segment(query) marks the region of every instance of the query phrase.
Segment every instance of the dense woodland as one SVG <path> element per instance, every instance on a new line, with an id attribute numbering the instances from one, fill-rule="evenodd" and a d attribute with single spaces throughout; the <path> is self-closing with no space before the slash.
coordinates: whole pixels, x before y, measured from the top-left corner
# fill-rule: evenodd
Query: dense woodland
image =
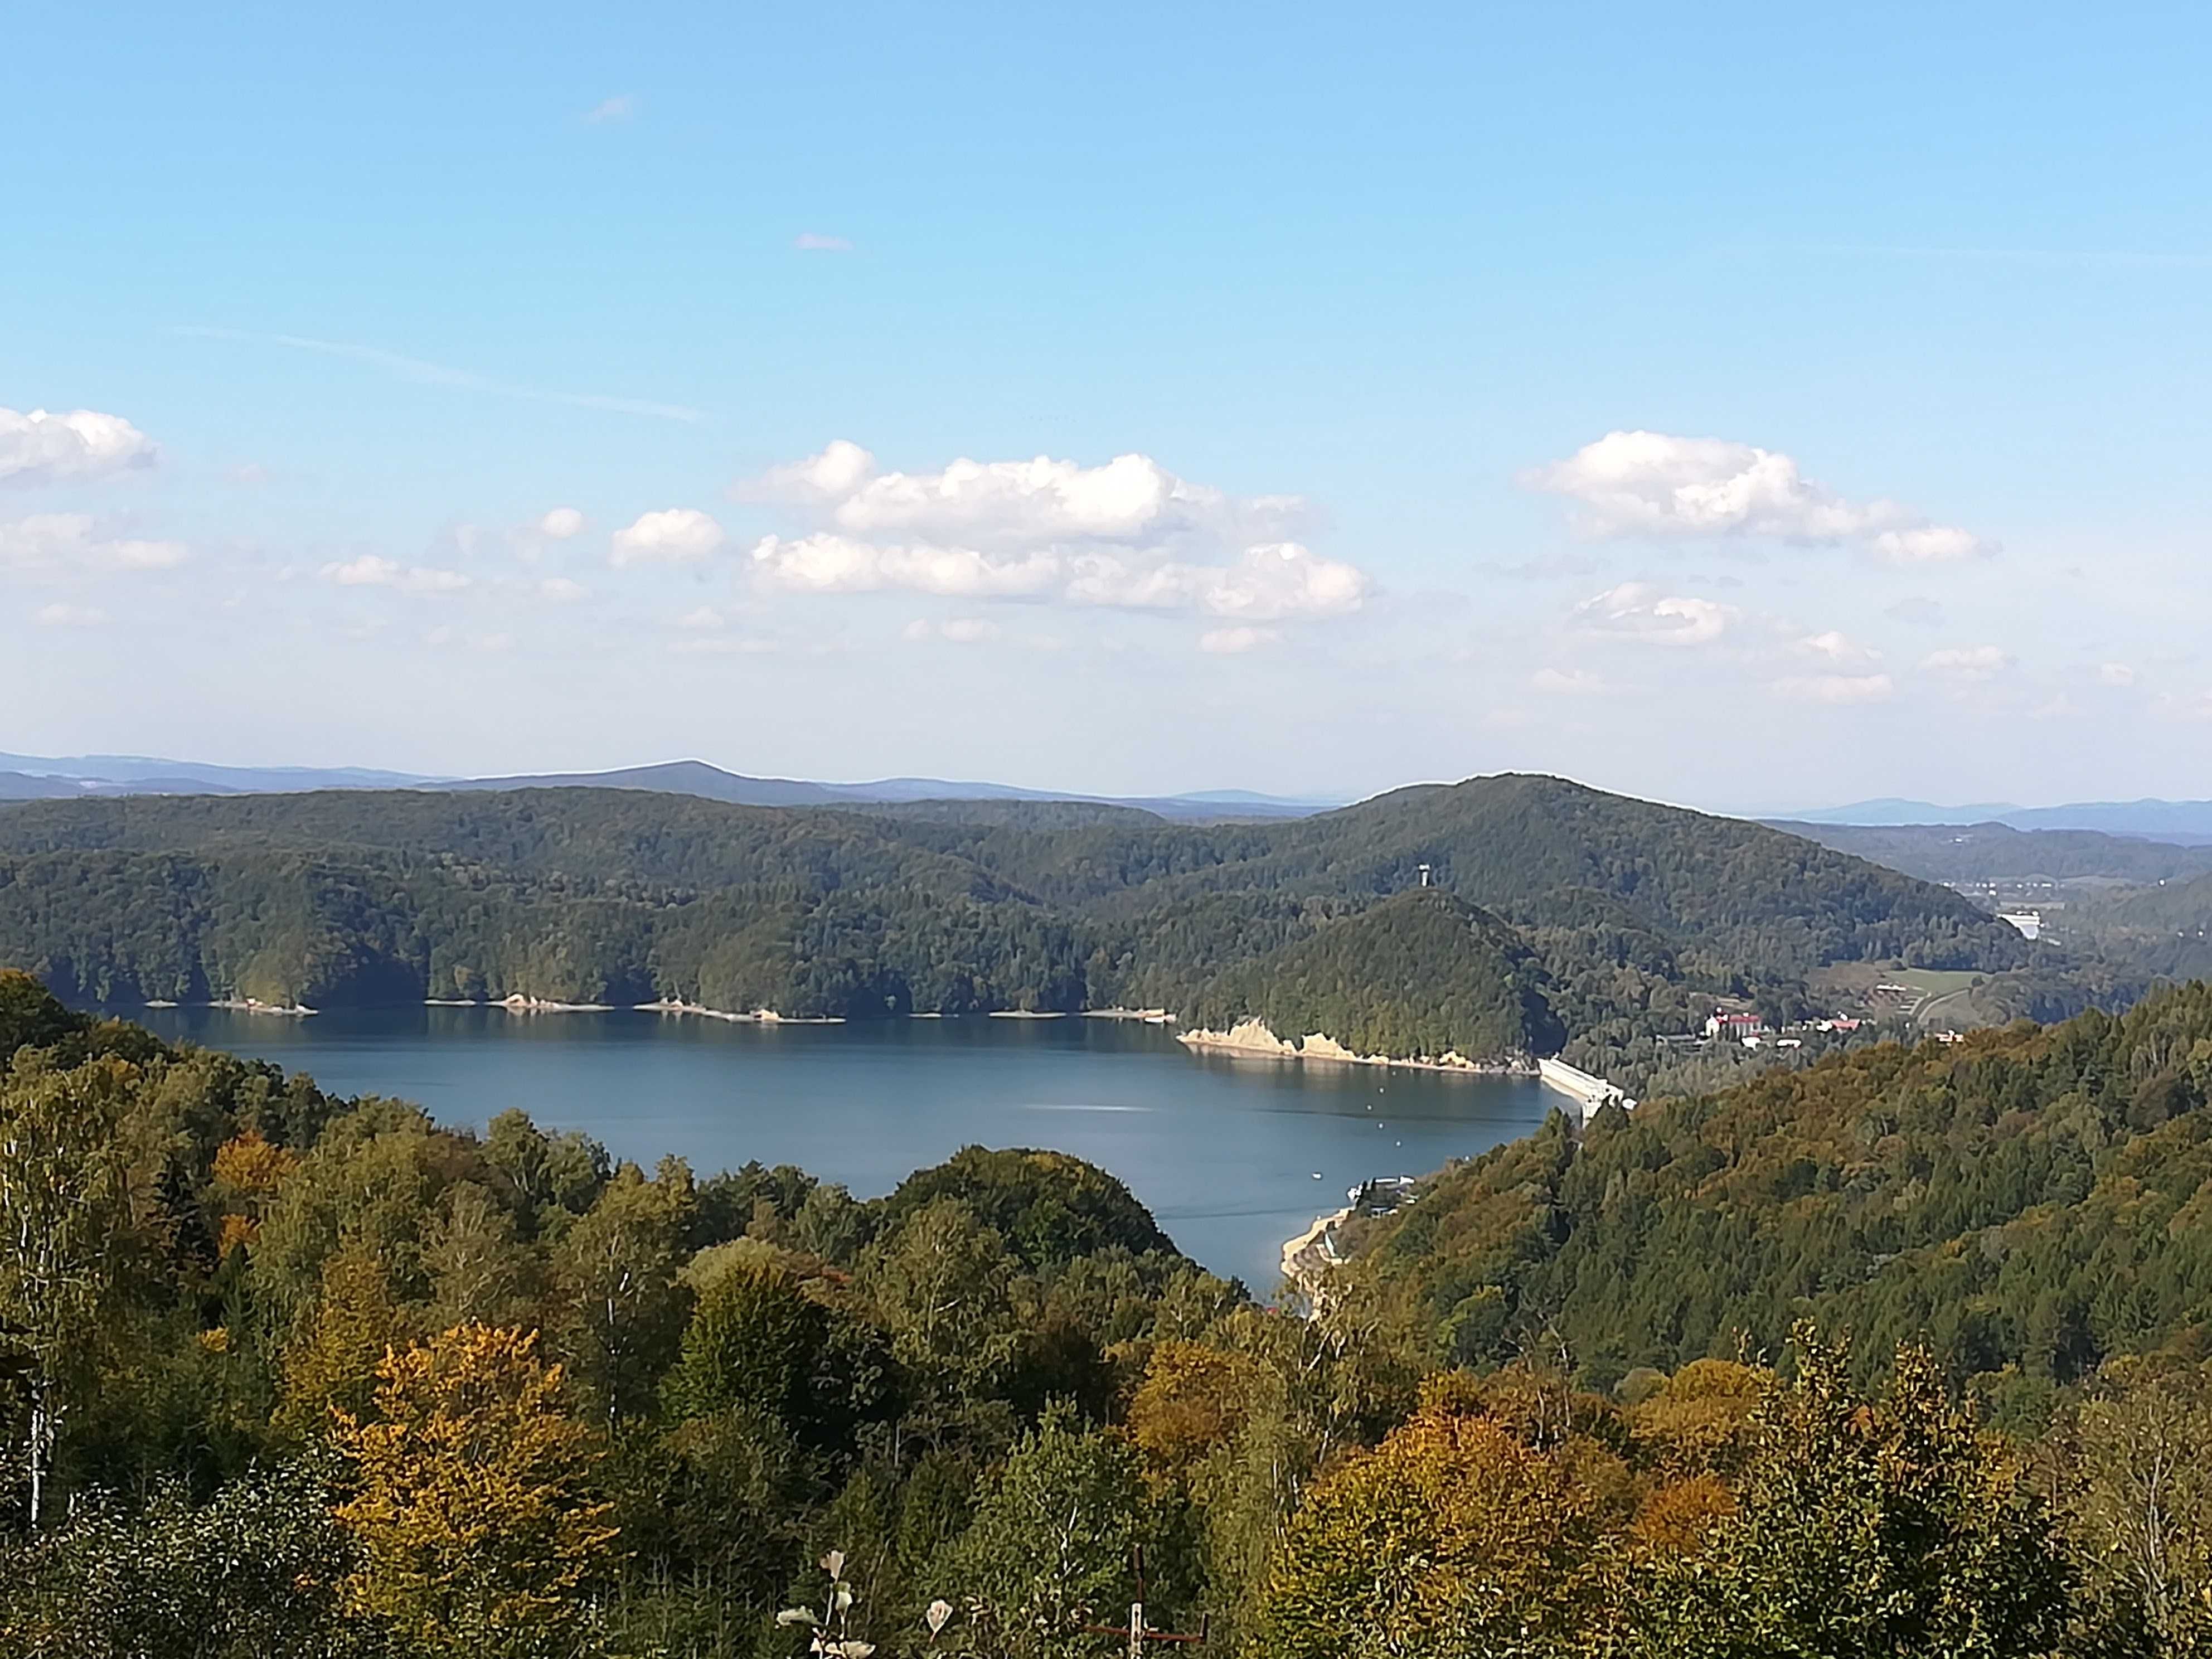
<path id="1" fill-rule="evenodd" d="M 1835 1057 L 1804 1073 L 1596 1123 L 1578 1151 L 1562 1126 L 1438 1176 L 1299 1313 L 1264 1306 L 1184 1259 L 1118 1182 L 1060 1154 L 972 1150 L 866 1203 L 791 1168 L 642 1171 L 510 1112 L 481 1136 L 441 1128 L 401 1102 L 331 1098 L 306 1079 L 70 1012 L 25 975 L 0 977 L 0 1654 L 92 1659 L 441 1659 L 953 1654 L 994 1659 L 1116 1654 L 1133 1593 L 1132 1549 L 1144 1547 L 1149 1620 L 1248 1659 L 1717 1659 L 2198 1655 L 2212 1650 L 2212 1261 L 2208 1261 L 2212 990 L 2191 987 L 2113 1018 Z"/>
<path id="2" fill-rule="evenodd" d="M 457 997 L 629 1004 L 669 997 L 736 1011 L 860 1018 L 939 1012 L 1153 1006 L 1211 1024 L 1256 1016 L 1290 1036 L 1320 1031 L 1356 1046 L 1492 1058 L 1558 1048 L 1601 1064 L 1692 1024 L 1722 996 L 1746 997 L 1781 1014 L 1808 1008 L 1807 976 L 1835 962 L 1876 961 L 2032 976 L 2040 1012 L 2069 1012 L 2088 1000 L 2072 964 L 2034 948 L 1954 893 L 1769 829 L 1607 795 L 1553 779 L 1511 775 L 1410 789 L 1304 821 L 1191 827 L 1114 808 L 935 803 L 856 811 L 746 807 L 641 791 L 404 792 L 28 802 L 0 810 L 0 958 L 27 964 L 71 1000 L 107 1003 L 240 996 L 319 1006 Z M 1370 920 L 1376 907 L 1420 887 L 1423 873 L 1474 918 L 1445 927 L 1419 908 Z"/>

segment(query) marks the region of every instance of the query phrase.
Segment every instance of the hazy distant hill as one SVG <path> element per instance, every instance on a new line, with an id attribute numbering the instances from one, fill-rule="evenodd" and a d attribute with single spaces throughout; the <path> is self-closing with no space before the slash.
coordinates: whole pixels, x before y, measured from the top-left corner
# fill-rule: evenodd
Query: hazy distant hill
<path id="1" fill-rule="evenodd" d="M 1613 1045 L 1690 1024 L 1717 994 L 1756 995 L 1779 1011 L 1802 1005 L 1804 976 L 1829 963 L 1867 960 L 1999 972 L 2037 958 L 2035 947 L 1956 894 L 1765 827 L 1613 796 L 1551 778 L 1506 775 L 1407 790 L 1312 818 L 1195 825 L 1079 802 L 766 808 L 632 787 L 366 792 L 27 801 L 0 812 L 0 961 L 29 966 L 75 997 L 198 999 L 230 993 L 325 1006 L 434 995 L 633 1002 L 667 995 L 728 1008 L 848 1017 L 1135 1005 L 1336 1018 L 1371 1038 L 1448 1046 L 1581 1034 Z"/>
<path id="2" fill-rule="evenodd" d="M 2022 830 L 2083 830 L 2191 844 L 2212 843 L 2212 800 L 2168 800 L 2148 798 L 2129 802 L 2084 802 L 2030 809 L 2007 804 L 1947 806 L 1911 799 L 1878 799 L 1837 807 L 1793 812 L 1768 821 L 1805 824 L 1868 826 L 2002 824 Z"/>
<path id="3" fill-rule="evenodd" d="M 422 782 L 420 775 L 357 768 L 243 768 L 150 757 L 99 755 L 48 757 L 0 754 L 0 768 L 49 780 L 65 780 L 82 787 L 70 793 L 258 793 L 337 788 L 388 789 Z"/>
<path id="4" fill-rule="evenodd" d="M 1945 882 L 2100 877 L 2140 883 L 2184 879 L 2212 871 L 2212 847 L 2189 846 L 2087 830 L 2018 829 L 2004 823 L 1865 826 L 1778 821 L 1773 826 L 1925 879 Z"/>
<path id="5" fill-rule="evenodd" d="M 1232 790 L 1153 798 L 1126 799 L 1027 789 L 993 783 L 904 777 L 850 784 L 747 776 L 694 759 L 600 771 L 452 779 L 343 768 L 238 768 L 142 757 L 90 756 L 46 757 L 0 756 L 0 769 L 15 768 L 14 774 L 0 773 L 0 801 L 92 795 L 298 793 L 327 789 L 418 788 L 442 792 L 479 792 L 550 787 L 611 788 L 684 794 L 739 805 L 775 806 L 901 804 L 948 800 L 988 802 L 1068 801 L 1132 808 L 1182 822 L 1304 817 L 1333 807 L 1336 802 L 1299 800 Z"/>

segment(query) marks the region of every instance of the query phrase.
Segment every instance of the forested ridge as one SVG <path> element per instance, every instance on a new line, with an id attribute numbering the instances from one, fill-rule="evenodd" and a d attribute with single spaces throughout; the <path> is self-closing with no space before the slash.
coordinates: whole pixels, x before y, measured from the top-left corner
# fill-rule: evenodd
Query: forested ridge
<path id="1" fill-rule="evenodd" d="M 2036 1421 L 2058 1394 L 2118 1360 L 2199 1363 L 2212 1351 L 2212 986 L 2197 983 L 2155 994 L 2117 1018 L 2095 1010 L 2059 1025 L 1975 1032 L 1959 1043 L 1865 1048 L 1721 1092 L 1597 1114 L 1577 1140 L 1559 1126 L 1440 1174 L 1410 1209 L 1368 1226 L 1360 1270 L 1431 1334 L 1441 1358 L 1490 1362 L 1547 1331 L 1568 1344 L 1591 1378 L 1611 1385 L 1642 1365 L 1668 1370 L 1746 1340 L 1753 1352 L 1777 1352 L 1801 1316 L 1863 1334 L 1871 1356 L 1908 1337 L 1932 1340 L 1955 1379 L 2015 1420 Z"/>
<path id="2" fill-rule="evenodd" d="M 102 1002 L 242 996 L 319 1006 L 447 996 L 627 1003 L 670 998 L 737 1011 L 861 1018 L 915 1013 L 1162 1006 L 1188 1019 L 1273 1016 L 1352 1042 L 1353 1030 L 1486 1059 L 1581 1041 L 1599 1060 L 1695 1022 L 1719 995 L 1749 997 L 1782 1014 L 1806 1007 L 1805 976 L 1830 963 L 1868 960 L 2002 972 L 2036 958 L 2027 942 L 1954 894 L 1763 827 L 1607 795 L 1554 779 L 1509 775 L 1401 791 L 1344 811 L 1286 823 L 1182 826 L 1125 810 L 936 803 L 866 811 L 750 808 L 647 792 L 375 793 L 30 802 L 0 810 L 0 958 L 28 964 L 70 998 Z M 1481 927 L 1424 927 L 1399 942 L 1360 919 L 1423 882 L 1486 914 Z M 1338 970 L 1364 959 L 1383 975 L 1364 981 Z"/>
<path id="3" fill-rule="evenodd" d="M 1120 1182 L 1063 1154 L 971 1149 L 869 1202 L 786 1166 L 701 1176 L 672 1158 L 648 1173 L 510 1111 L 482 1134 L 440 1127 L 403 1102 L 331 1097 L 307 1079 L 68 1012 L 25 975 L 0 976 L 0 1654 L 101 1659 L 769 1659 L 801 1655 L 1107 1659 L 1144 1557 L 1148 1620 L 1233 1659 L 2184 1659 L 2212 1643 L 2212 1419 L 2201 1262 L 2212 991 L 2194 986 L 2128 1015 L 1913 1051 L 1883 1049 L 1594 1129 L 1579 1156 L 1555 1129 L 1442 1177 L 1319 1289 L 1310 1318 L 1266 1308 L 1183 1259 Z M 2046 1324 L 2030 1311 L 2019 1388 L 1990 1373 L 2008 1275 L 2084 1304 Z M 1480 1345 L 1471 1299 L 1510 1283 L 1516 1297 Z M 1915 1295 L 1850 1298 L 1909 1259 Z M 1437 1272 L 1456 1259 L 1492 1273 L 1439 1301 Z M 1640 1201 L 1658 1219 L 1631 1245 L 1603 1235 Z M 1509 1277 L 1582 1255 L 1549 1295 Z M 1850 1218 L 1807 1223 L 1807 1196 L 1840 1191 Z M 1826 1291 L 1789 1278 L 1833 1254 Z"/>

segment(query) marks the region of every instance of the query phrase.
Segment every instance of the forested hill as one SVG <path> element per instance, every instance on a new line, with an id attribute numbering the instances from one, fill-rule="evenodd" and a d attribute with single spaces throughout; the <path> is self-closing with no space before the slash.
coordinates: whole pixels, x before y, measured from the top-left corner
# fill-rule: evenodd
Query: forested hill
<path id="1" fill-rule="evenodd" d="M 1977 1032 L 1959 1044 L 1866 1048 L 1713 1095 L 1598 1115 L 1577 1146 L 1555 1128 L 1441 1174 L 1408 1209 L 1372 1226 L 1361 1269 L 1450 1360 L 1489 1364 L 1534 1342 L 1564 1341 L 1593 1376 L 1609 1385 L 1638 1365 L 1668 1370 L 1702 1357 L 1778 1352 L 1799 1317 L 1857 1334 L 1869 1363 L 1902 1340 L 1927 1338 L 1956 1376 L 2017 1413 L 2120 1356 L 2159 1354 L 2192 1364 L 2205 1358 L 2212 1309 L 2212 989 L 2201 983 L 2158 994 L 2118 1018 L 2094 1011 L 2061 1025 Z"/>
<path id="2" fill-rule="evenodd" d="M 1608 1043 L 1682 1026 L 1722 994 L 1802 1006 L 1805 975 L 1830 963 L 1869 960 L 1995 972 L 2029 960 L 2032 947 L 1954 893 L 1774 830 L 1599 793 L 1552 778 L 1507 775 L 1403 791 L 1310 820 L 1195 827 L 1126 811 L 939 805 L 862 811 L 754 808 L 642 792 L 552 789 L 452 795 L 409 791 L 28 802 L 0 810 L 0 960 L 29 967 L 74 999 L 188 1000 L 229 994 L 326 1006 L 433 995 L 631 1003 L 669 996 L 725 1008 L 849 1017 L 1135 1005 L 1217 1013 L 1239 997 L 1256 1013 L 1296 977 L 1302 1003 L 1326 1019 L 1445 1037 L 1463 1054 L 1490 1053 L 1498 1008 L 1523 1006 L 1525 1033 L 1604 1031 Z M 1389 991 L 1322 984 L 1323 964 L 1374 961 L 1379 924 L 1328 943 L 1325 935 L 1420 884 L 1424 865 L 1438 890 L 1487 910 L 1515 931 L 1431 929 L 1393 945 Z"/>

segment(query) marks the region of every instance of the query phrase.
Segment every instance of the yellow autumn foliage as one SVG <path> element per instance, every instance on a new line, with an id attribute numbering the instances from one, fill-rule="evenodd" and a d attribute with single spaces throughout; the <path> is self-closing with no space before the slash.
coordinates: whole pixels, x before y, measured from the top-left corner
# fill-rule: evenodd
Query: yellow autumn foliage
<path id="1" fill-rule="evenodd" d="M 592 1472 L 602 1454 L 598 1435 L 566 1410 L 562 1368 L 539 1357 L 537 1333 L 471 1324 L 451 1328 L 426 1343 L 388 1353 L 379 1366 L 373 1419 L 337 1413 L 333 1440 L 356 1471 L 356 1490 L 336 1516 L 361 1547 L 363 1565 L 346 1580 L 346 1596 L 356 1610 L 386 1620 L 414 1653 L 472 1657 L 542 1653 L 580 1635 L 588 1614 L 585 1588 L 615 1565 L 617 1533 L 592 1489 Z"/>

